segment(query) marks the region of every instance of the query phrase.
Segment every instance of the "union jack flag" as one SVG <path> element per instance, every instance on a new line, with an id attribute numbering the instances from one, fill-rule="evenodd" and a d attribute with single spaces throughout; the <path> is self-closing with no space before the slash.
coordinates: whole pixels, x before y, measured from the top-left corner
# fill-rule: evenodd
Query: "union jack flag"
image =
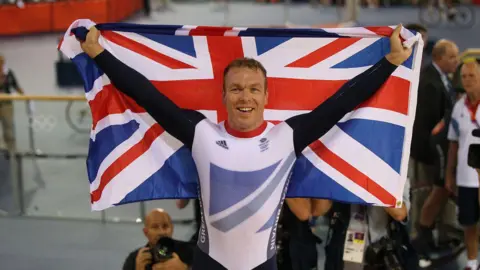
<path id="1" fill-rule="evenodd" d="M 210 119 L 219 122 L 227 118 L 221 99 L 223 69 L 231 60 L 241 57 L 251 57 L 260 61 L 268 71 L 269 102 L 265 112 L 265 119 L 274 123 L 311 110 L 337 91 L 342 84 L 369 68 L 389 52 L 389 37 L 394 27 L 327 28 L 323 29 L 281 29 L 226 27 L 206 27 L 182 25 L 144 25 L 117 23 L 95 25 L 101 31 L 100 44 L 123 62 L 146 76 L 156 87 L 181 107 L 200 111 Z M 395 71 L 377 94 L 346 116 L 326 134 L 307 148 L 296 162 L 286 197 L 301 197 L 324 198 L 352 203 L 392 206 L 401 202 L 406 176 L 423 44 L 419 35 L 402 28 L 401 36 L 405 45 L 413 46 L 414 54 Z M 109 79 L 81 49 L 76 37 L 96 23 L 82 19 L 74 22 L 67 31 L 58 48 L 75 63 L 85 83 L 86 97 L 92 112 L 92 125 L 87 165 L 92 210 L 101 210 L 117 205 L 147 200 L 197 197 L 198 176 L 190 152 L 176 139 L 163 130 L 158 123 L 131 99 L 115 89 Z"/>

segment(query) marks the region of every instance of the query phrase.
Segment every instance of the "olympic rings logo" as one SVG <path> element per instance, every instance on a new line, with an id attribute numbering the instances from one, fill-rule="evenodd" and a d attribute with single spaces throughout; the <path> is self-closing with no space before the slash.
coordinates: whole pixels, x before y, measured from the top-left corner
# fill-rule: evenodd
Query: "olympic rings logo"
<path id="1" fill-rule="evenodd" d="M 38 115 L 33 117 L 33 120 L 32 127 L 34 131 L 51 132 L 57 125 L 57 118 L 51 115 L 45 116 L 47 115 Z"/>

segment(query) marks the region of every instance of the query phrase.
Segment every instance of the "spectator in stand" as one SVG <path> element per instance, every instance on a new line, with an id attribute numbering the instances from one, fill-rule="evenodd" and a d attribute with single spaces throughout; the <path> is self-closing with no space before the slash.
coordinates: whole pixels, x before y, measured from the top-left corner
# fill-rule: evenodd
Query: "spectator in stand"
<path id="1" fill-rule="evenodd" d="M 5 142 L 7 149 L 11 153 L 15 152 L 16 146 L 15 147 L 14 126 L 14 119 L 13 102 L 8 100 L 0 100 L 0 121 L 2 125 L 3 134 L 3 138 Z M 0 94 L 12 94 L 14 90 L 20 94 L 24 93 L 22 89 L 19 85 L 13 71 L 8 68 L 5 64 L 5 58 L 0 54 Z"/>

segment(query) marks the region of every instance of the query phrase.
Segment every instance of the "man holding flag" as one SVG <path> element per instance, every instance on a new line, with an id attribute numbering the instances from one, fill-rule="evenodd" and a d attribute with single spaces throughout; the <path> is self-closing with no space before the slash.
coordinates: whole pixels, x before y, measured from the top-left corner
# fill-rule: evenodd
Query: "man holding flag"
<path id="1" fill-rule="evenodd" d="M 410 57 L 412 50 L 403 46 L 400 37 L 401 26 L 397 26 L 390 38 L 390 53 L 370 68 L 346 83 L 332 96 L 312 111 L 288 119 L 276 125 L 264 121 L 264 109 L 268 101 L 267 71 L 258 61 L 248 58 L 235 59 L 224 70 L 222 99 L 228 113 L 227 120 L 219 124 L 212 122 L 199 112 L 180 108 L 162 93 L 143 75 L 121 62 L 98 43 L 100 33 L 95 27 L 91 27 L 85 41 L 80 44 L 82 49 L 108 77 L 115 88 L 125 94 L 146 110 L 168 133 L 183 143 L 191 152 L 199 177 L 199 195 L 202 212 L 202 224 L 193 269 L 276 269 L 275 248 L 276 223 L 288 185 L 294 163 L 305 148 L 328 132 L 337 122 L 363 102 L 373 96 L 395 70 L 400 65 Z M 312 213 L 322 207 L 322 200 L 314 200 L 314 204 L 306 208 Z M 312 202 L 306 199 L 291 199 L 288 203 L 293 205 L 297 202 Z M 237 200 L 248 196 L 256 198 L 248 202 Z"/>

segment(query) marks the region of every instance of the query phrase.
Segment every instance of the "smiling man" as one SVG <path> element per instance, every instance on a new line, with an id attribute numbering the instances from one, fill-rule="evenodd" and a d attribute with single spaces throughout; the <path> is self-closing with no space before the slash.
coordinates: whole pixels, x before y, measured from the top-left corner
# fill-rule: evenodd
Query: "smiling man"
<path id="1" fill-rule="evenodd" d="M 224 103 L 227 109 L 229 126 L 241 131 L 251 131 L 264 124 L 263 117 L 264 108 L 268 101 L 268 97 L 266 71 L 262 65 L 257 61 L 253 59 L 237 59 L 232 62 L 224 69 Z"/>
<path id="2" fill-rule="evenodd" d="M 397 27 L 390 39 L 391 52 L 372 67 L 348 82 L 336 93 L 309 113 L 296 116 L 276 125 L 264 121 L 264 109 L 268 100 L 267 70 L 255 59 L 242 58 L 234 61 L 225 68 L 223 88 L 223 100 L 228 113 L 227 121 L 220 123 L 212 122 L 199 112 L 181 109 L 153 86 L 147 78 L 121 62 L 99 44 L 100 31 L 92 27 L 81 47 L 96 63 L 109 78 L 114 86 L 137 102 L 171 135 L 178 139 L 191 151 L 199 176 L 202 223 L 194 261 L 193 269 L 230 269 L 234 270 L 255 269 L 277 270 L 275 241 L 277 222 L 294 163 L 305 148 L 332 128 L 341 118 L 375 94 L 398 66 L 410 57 L 411 49 L 402 46 L 399 34 L 402 27 Z"/>

